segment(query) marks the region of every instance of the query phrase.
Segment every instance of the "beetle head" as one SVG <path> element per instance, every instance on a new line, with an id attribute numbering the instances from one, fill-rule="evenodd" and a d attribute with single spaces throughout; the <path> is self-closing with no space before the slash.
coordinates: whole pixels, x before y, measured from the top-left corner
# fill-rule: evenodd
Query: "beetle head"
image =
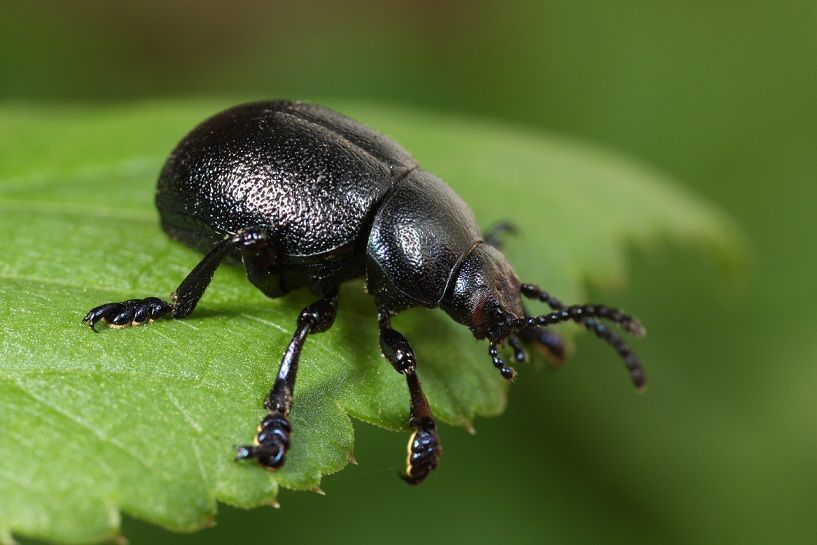
<path id="1" fill-rule="evenodd" d="M 478 339 L 487 338 L 493 341 L 503 340 L 516 328 L 520 319 L 524 317 L 520 292 L 521 283 L 513 269 L 501 252 L 489 244 L 481 243 L 474 247 L 462 263 L 455 279 L 441 302 L 441 306 L 452 318 L 468 327 Z"/>
<path id="2" fill-rule="evenodd" d="M 454 281 L 449 287 L 440 305 L 452 318 L 468 327 L 477 339 L 487 338 L 490 342 L 489 349 L 494 364 L 506 379 L 513 380 L 515 376 L 514 368 L 507 366 L 499 354 L 498 346 L 508 340 L 515 349 L 517 361 L 524 361 L 525 355 L 514 335 L 521 332 L 527 332 L 527 339 L 540 335 L 543 327 L 569 321 L 581 324 L 610 345 L 623 360 L 636 387 L 642 389 L 645 383 L 644 372 L 636 355 L 622 339 L 602 321 L 610 321 L 634 336 L 644 336 L 645 330 L 637 319 L 618 310 L 604 305 L 575 305 L 567 306 L 532 284 L 522 285 L 514 271 L 501 252 L 489 244 L 480 243 L 475 246 L 462 263 Z M 552 312 L 537 316 L 527 316 L 520 300 L 522 296 L 544 302 L 551 307 Z M 553 343 L 543 343 L 547 348 Z"/>

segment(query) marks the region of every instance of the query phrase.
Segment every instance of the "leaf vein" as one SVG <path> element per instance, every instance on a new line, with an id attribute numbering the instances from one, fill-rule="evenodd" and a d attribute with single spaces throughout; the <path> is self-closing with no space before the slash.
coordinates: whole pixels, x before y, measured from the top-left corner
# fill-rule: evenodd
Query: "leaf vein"
<path id="1" fill-rule="evenodd" d="M 55 414 L 91 434 L 101 442 L 112 446 L 129 458 L 130 458 L 146 469 L 151 470 L 155 469 L 142 459 L 135 456 L 124 446 L 106 435 L 89 423 L 78 417 L 66 411 L 42 397 L 37 395 L 19 382 L 14 381 L 14 385 L 23 393 L 50 410 Z M 168 481 L 172 480 L 163 475 L 161 472 L 156 472 L 160 479 Z"/>

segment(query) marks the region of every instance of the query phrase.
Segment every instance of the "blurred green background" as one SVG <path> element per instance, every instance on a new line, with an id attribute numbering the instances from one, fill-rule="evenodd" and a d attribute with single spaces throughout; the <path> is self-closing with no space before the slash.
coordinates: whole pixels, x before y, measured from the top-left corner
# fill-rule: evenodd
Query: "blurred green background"
<path id="1" fill-rule="evenodd" d="M 748 271 L 740 278 L 721 274 L 708 256 L 680 247 L 633 255 L 629 285 L 592 295 L 636 312 L 650 328 L 650 337 L 638 347 L 652 380 L 648 393 L 635 396 L 626 380 L 599 381 L 597 366 L 611 365 L 607 348 L 584 335 L 578 339 L 578 354 L 557 374 L 528 368 L 513 388 L 506 415 L 476 422 L 477 436 L 446 428 L 444 468 L 420 488 L 406 488 L 395 478 L 404 437 L 357 424 L 357 466 L 324 479 L 325 495 L 282 492 L 280 511 L 221 509 L 216 527 L 193 535 L 175 535 L 128 518 L 123 526 L 131 543 L 233 542 L 480 543 L 816 543 L 817 537 L 817 267 L 815 207 L 817 200 L 817 2 L 495 1 L 414 1 L 280 2 L 244 1 L 6 2 L 0 8 L 0 100 L 18 102 L 123 101 L 155 96 L 330 97 L 403 104 L 491 117 L 583 138 L 627 152 L 667 171 L 728 211 L 742 226 L 754 254 Z"/>

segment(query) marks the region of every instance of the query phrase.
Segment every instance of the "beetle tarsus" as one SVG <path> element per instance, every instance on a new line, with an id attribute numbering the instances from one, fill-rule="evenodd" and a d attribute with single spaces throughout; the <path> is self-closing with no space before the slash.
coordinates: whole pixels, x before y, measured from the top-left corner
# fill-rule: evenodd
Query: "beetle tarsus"
<path id="1" fill-rule="evenodd" d="M 134 299 L 116 303 L 109 303 L 96 307 L 87 313 L 82 321 L 97 333 L 96 324 L 102 321 L 115 328 L 139 325 L 147 321 L 160 318 L 168 314 L 173 309 L 170 304 L 156 297 L 150 297 L 143 299 Z"/>
<path id="2" fill-rule="evenodd" d="M 263 468 L 274 472 L 282 467 L 285 461 L 285 456 L 290 444 L 291 426 L 288 418 L 280 414 L 271 414 L 266 416 L 259 425 L 253 445 L 243 446 L 237 448 L 235 460 L 255 459 Z"/>
<path id="3" fill-rule="evenodd" d="M 415 432 L 411 435 L 408 444 L 407 468 L 405 474 L 399 474 L 406 483 L 413 485 L 421 483 L 438 465 L 442 451 L 434 420 L 426 416 L 414 424 Z"/>

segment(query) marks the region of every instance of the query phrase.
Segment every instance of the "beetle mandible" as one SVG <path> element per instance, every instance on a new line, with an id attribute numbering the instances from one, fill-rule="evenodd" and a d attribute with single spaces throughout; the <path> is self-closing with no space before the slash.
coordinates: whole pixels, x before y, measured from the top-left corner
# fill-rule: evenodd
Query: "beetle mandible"
<path id="1" fill-rule="evenodd" d="M 238 105 L 205 120 L 179 143 L 161 170 L 155 197 L 162 227 L 169 236 L 206 254 L 166 301 L 152 297 L 102 305 L 89 311 L 83 321 L 93 329 L 100 320 L 114 327 L 136 325 L 165 316 L 181 319 L 192 313 L 221 261 L 241 262 L 250 281 L 271 299 L 297 289 L 309 288 L 318 299 L 300 312 L 293 336 L 283 356 L 276 380 L 263 405 L 269 413 L 262 419 L 252 445 L 238 448 L 236 459 L 253 459 L 271 471 L 283 466 L 292 430 L 289 420 L 300 354 L 308 336 L 331 328 L 337 312 L 339 284 L 362 276 L 378 310 L 381 352 L 395 370 L 405 376 L 409 392 L 411 434 L 405 481 L 418 484 L 437 466 L 442 452 L 436 424 L 416 372 L 416 359 L 409 341 L 391 326 L 392 317 L 409 307 L 441 308 L 456 321 L 467 326 L 477 339 L 487 339 L 491 361 L 505 379 L 514 380 L 515 372 L 500 356 L 499 347 L 508 343 L 517 362 L 527 359 L 523 343 L 541 349 L 557 362 L 565 358 L 564 344 L 547 326 L 568 321 L 577 322 L 611 345 L 624 361 L 635 387 L 642 388 L 645 378 L 639 360 L 623 340 L 601 320 L 608 321 L 637 336 L 645 334 L 637 319 L 603 305 L 566 305 L 534 285 L 522 283 L 500 250 L 500 236 L 514 227 L 502 223 L 483 236 L 469 206 L 439 178 L 420 168 L 409 153 L 388 137 L 330 109 L 301 101 L 267 101 Z M 544 302 L 552 311 L 538 316 L 527 313 L 522 297 Z"/>

